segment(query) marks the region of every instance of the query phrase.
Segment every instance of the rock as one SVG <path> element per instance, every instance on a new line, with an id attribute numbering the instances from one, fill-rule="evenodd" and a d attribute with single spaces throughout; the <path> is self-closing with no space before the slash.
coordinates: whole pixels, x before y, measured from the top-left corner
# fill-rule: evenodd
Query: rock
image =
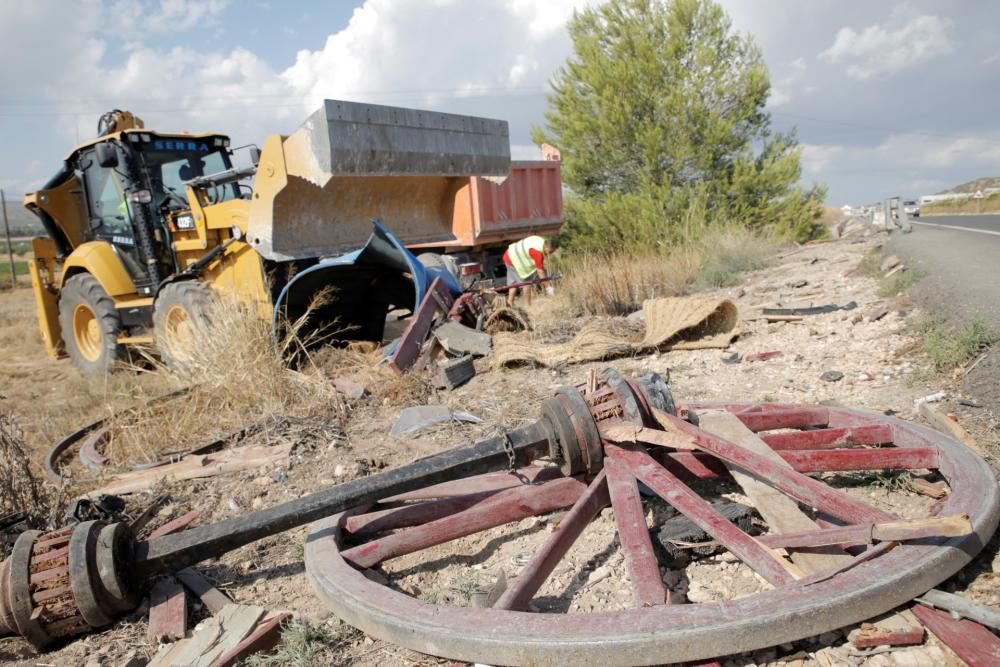
<path id="1" fill-rule="evenodd" d="M 890 270 L 900 264 L 900 260 L 897 256 L 893 255 L 889 255 L 883 259 L 880 265 L 880 272 L 884 273 Z"/>
<path id="2" fill-rule="evenodd" d="M 336 477 L 342 477 L 346 472 L 346 467 L 342 464 L 336 464 L 333 475 Z"/>
<path id="3" fill-rule="evenodd" d="M 591 586 L 601 581 L 610 577 L 612 573 L 611 569 L 605 566 L 600 566 L 592 571 L 586 581 L 584 588 Z"/>
<path id="4" fill-rule="evenodd" d="M 367 389 L 363 385 L 343 378 L 334 378 L 331 382 L 335 389 L 346 397 L 351 400 L 359 400 L 367 394 Z"/>
<path id="5" fill-rule="evenodd" d="M 836 382 L 841 380 L 845 376 L 842 372 L 834 370 L 830 370 L 825 372 L 820 376 L 820 380 L 827 382 Z"/>

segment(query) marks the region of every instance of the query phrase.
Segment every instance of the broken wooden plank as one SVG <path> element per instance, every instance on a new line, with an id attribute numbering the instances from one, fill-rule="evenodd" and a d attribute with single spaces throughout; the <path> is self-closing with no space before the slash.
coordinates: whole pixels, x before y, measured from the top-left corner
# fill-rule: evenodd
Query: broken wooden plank
<path id="1" fill-rule="evenodd" d="M 808 316 L 826 314 L 843 310 L 853 310 L 859 306 L 854 300 L 842 306 L 834 304 L 820 306 L 783 308 L 761 308 L 762 315 L 767 316 Z"/>
<path id="2" fill-rule="evenodd" d="M 786 533 L 818 530 L 818 525 L 800 509 L 798 503 L 758 478 L 737 466 L 726 464 L 729 471 L 774 533 Z M 722 410 L 709 410 L 699 414 L 699 422 L 702 429 L 790 468 L 783 458 L 753 433 L 750 427 L 741 419 L 744 415 L 737 416 Z M 836 566 L 852 558 L 835 547 L 827 547 L 820 550 L 805 552 L 797 551 L 791 554 L 792 561 L 808 574 Z"/>
<path id="3" fill-rule="evenodd" d="M 432 282 L 426 294 L 414 313 L 409 324 L 404 331 L 388 364 L 391 369 L 401 375 L 407 371 L 417 359 L 438 315 L 446 315 L 453 302 L 453 298 L 447 287 L 440 277 L 436 277 Z"/>
<path id="4" fill-rule="evenodd" d="M 167 523 L 160 526 L 152 531 L 147 539 L 153 539 L 159 537 L 185 529 L 199 517 L 203 513 L 199 510 L 191 510 L 185 514 Z"/>
<path id="5" fill-rule="evenodd" d="M 492 345 L 492 336 L 484 332 L 478 331 L 453 320 L 449 320 L 433 330 L 433 334 L 445 350 L 454 355 L 463 355 L 470 354 L 476 356 L 485 356 L 490 353 Z"/>
<path id="6" fill-rule="evenodd" d="M 910 626 L 903 628 L 886 628 L 870 623 L 862 623 L 860 628 L 849 633 L 848 639 L 854 647 L 859 649 L 872 648 L 879 646 L 897 646 L 918 645 L 923 643 L 925 634 L 924 628 L 919 626 Z"/>
<path id="7" fill-rule="evenodd" d="M 186 667 L 212 667 L 215 661 L 240 644 L 254 629 L 264 614 L 264 609 L 256 606 L 229 604 L 219 614 L 204 621 L 186 644 L 181 652 L 173 658 L 172 664 L 180 664 Z"/>
<path id="8" fill-rule="evenodd" d="M 475 376 L 476 371 L 472 354 L 468 354 L 457 359 L 453 359 L 440 363 L 438 367 L 438 371 L 435 384 L 440 388 L 452 390 L 460 386 Z"/>
<path id="9" fill-rule="evenodd" d="M 984 451 L 966 430 L 956 422 L 950 419 L 927 402 L 921 402 L 918 406 L 918 410 L 923 417 L 936 429 L 953 437 L 961 442 L 981 456 L 985 456 Z"/>
<path id="10" fill-rule="evenodd" d="M 936 589 L 932 589 L 915 600 L 924 605 L 953 612 L 978 623 L 1000 630 L 1000 610 L 980 604 L 959 596 Z"/>
<path id="11" fill-rule="evenodd" d="M 984 626 L 970 620 L 955 620 L 948 613 L 929 608 L 920 604 L 916 604 L 910 609 L 923 625 L 971 667 L 994 667 L 1000 663 L 1000 640 Z"/>
<path id="12" fill-rule="evenodd" d="M 912 490 L 935 499 L 940 499 L 946 497 L 949 493 L 948 489 L 944 482 L 933 483 L 921 478 L 914 478 L 908 483 Z"/>
<path id="13" fill-rule="evenodd" d="M 254 630 L 237 645 L 217 658 L 210 667 L 235 667 L 242 660 L 252 654 L 273 649 L 281 639 L 282 624 L 293 615 L 289 612 L 269 612 L 266 617 L 258 623 Z"/>
<path id="14" fill-rule="evenodd" d="M 184 589 L 174 577 L 168 576 L 159 579 L 154 583 L 150 593 L 150 603 L 147 636 L 154 644 L 176 641 L 185 637 L 187 626 L 187 607 Z"/>
<path id="15" fill-rule="evenodd" d="M 173 574 L 185 587 L 198 597 L 209 611 L 214 614 L 220 613 L 228 604 L 232 604 L 232 600 L 214 586 L 200 573 L 190 568 L 185 568 Z"/>
<path id="16" fill-rule="evenodd" d="M 176 463 L 159 466 L 154 468 L 123 473 L 108 477 L 105 485 L 86 494 L 92 498 L 104 494 L 121 495 L 143 491 L 159 484 L 212 476 L 254 468 L 277 464 L 287 460 L 293 443 L 271 446 L 252 446 L 230 449 L 216 453 L 200 455 L 189 455 Z"/>

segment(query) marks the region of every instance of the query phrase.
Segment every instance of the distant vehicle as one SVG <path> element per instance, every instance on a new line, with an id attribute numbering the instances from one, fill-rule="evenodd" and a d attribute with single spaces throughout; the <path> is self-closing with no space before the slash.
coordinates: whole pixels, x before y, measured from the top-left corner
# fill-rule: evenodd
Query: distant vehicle
<path id="1" fill-rule="evenodd" d="M 915 201 L 911 200 L 907 200 L 903 202 L 903 209 L 905 213 L 909 216 L 916 217 L 920 217 L 920 205 Z"/>

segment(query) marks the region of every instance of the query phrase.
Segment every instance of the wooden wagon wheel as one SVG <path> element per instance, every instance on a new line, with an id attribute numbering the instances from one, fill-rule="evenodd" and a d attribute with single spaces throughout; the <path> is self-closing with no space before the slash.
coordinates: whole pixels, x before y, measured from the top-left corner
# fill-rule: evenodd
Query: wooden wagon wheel
<path id="1" fill-rule="evenodd" d="M 510 665 L 637 665 L 699 660 L 753 650 L 812 636 L 873 617 L 920 595 L 962 568 L 989 541 L 1000 515 L 1000 495 L 989 467 L 965 446 L 937 432 L 902 420 L 843 408 L 790 405 L 730 403 L 685 405 L 657 414 L 612 371 L 598 385 L 562 391 L 543 408 L 562 443 L 575 439 L 581 446 L 558 467 L 521 469 L 520 474 L 492 473 L 441 484 L 316 522 L 307 538 L 306 568 L 317 592 L 339 616 L 368 633 L 428 654 L 475 662 Z M 491 608 L 481 609 L 429 603 L 382 583 L 368 571 L 397 558 L 463 537 L 568 507 L 557 526 L 539 541 L 530 559 Z M 650 491 L 692 521 L 770 584 L 765 591 L 742 598 L 711 603 L 677 604 L 663 583 L 662 562 L 650 539 L 645 509 L 653 501 L 639 492 Z M 635 608 L 581 614 L 528 612 L 530 602 L 593 518 L 611 506 Z M 950 487 L 950 494 L 932 507 L 924 521 L 906 521 L 850 495 L 813 473 L 864 470 L 937 470 Z M 731 473 L 768 521 L 770 533 L 754 538 L 726 519 L 688 483 Z M 820 554 L 807 550 L 822 545 L 839 545 Z"/>

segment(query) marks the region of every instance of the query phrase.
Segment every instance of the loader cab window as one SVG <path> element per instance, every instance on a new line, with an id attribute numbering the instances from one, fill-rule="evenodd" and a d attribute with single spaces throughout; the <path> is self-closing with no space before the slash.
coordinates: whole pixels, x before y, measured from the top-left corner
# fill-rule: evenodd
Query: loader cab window
<path id="1" fill-rule="evenodd" d="M 185 182 L 197 177 L 219 173 L 232 167 L 227 150 L 221 147 L 213 147 L 212 139 L 202 140 L 171 140 L 156 138 L 151 142 L 142 146 L 142 154 L 148 172 L 155 205 L 175 209 L 182 208 L 177 198 L 186 198 Z M 211 204 L 237 198 L 239 194 L 235 183 L 205 190 Z M 165 192 L 172 192 L 176 197 L 168 197 Z"/>
<path id="2" fill-rule="evenodd" d="M 86 183 L 87 201 L 92 237 L 121 237 L 129 243 L 133 237 L 130 217 L 124 194 L 124 188 L 119 175 L 114 169 L 99 167 L 91 150 L 81 155 L 81 164 L 87 165 L 83 172 Z"/>

